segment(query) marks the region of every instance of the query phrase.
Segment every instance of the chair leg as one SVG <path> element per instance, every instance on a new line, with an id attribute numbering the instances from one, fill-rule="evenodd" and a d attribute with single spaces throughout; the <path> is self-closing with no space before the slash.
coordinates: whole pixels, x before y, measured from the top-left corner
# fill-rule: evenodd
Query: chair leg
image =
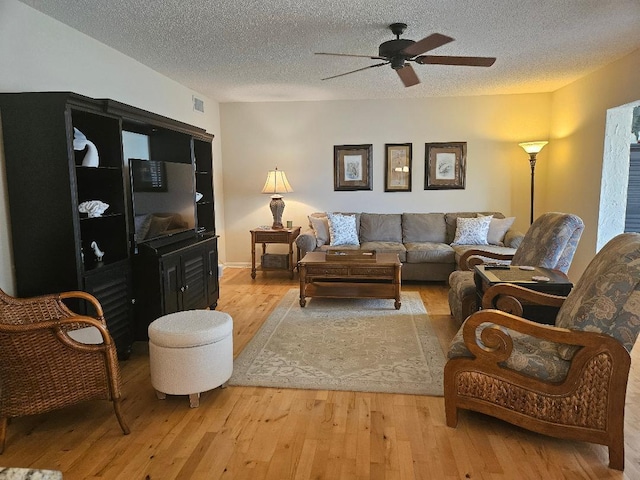
<path id="1" fill-rule="evenodd" d="M 447 426 L 452 428 L 456 428 L 458 420 L 458 410 L 456 406 L 454 401 L 448 400 L 445 396 L 445 408 L 446 422 Z"/>
<path id="2" fill-rule="evenodd" d="M 192 394 L 189 394 L 190 407 L 193 408 L 195 408 L 199 407 L 199 401 L 200 393 L 196 393 Z"/>
<path id="3" fill-rule="evenodd" d="M 615 444 L 609 445 L 609 467 L 616 470 L 623 471 L 624 469 L 624 441 L 622 437 L 620 439 L 615 441 Z"/>
<path id="4" fill-rule="evenodd" d="M 118 399 L 113 400 L 114 407 L 115 413 L 124 435 L 128 435 L 130 432 L 130 430 L 122 414 L 121 409 L 121 405 L 119 397 Z"/>
<path id="5" fill-rule="evenodd" d="M 4 451 L 7 431 L 7 425 L 8 421 L 7 417 L 0 417 L 0 453 L 1 455 Z"/>

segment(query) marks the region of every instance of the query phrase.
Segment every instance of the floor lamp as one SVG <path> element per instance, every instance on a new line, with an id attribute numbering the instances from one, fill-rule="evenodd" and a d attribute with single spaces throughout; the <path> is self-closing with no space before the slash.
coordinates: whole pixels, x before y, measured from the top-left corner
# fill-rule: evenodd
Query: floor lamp
<path id="1" fill-rule="evenodd" d="M 268 175 L 261 193 L 268 194 L 272 194 L 270 203 L 270 207 L 273 217 L 273 222 L 272 229 L 283 229 L 282 216 L 284 210 L 285 204 L 280 193 L 288 193 L 293 191 L 284 171 L 278 170 L 276 166 L 276 169 L 268 172 Z"/>
<path id="2" fill-rule="evenodd" d="M 529 154 L 529 160 L 531 168 L 531 196 L 530 219 L 530 223 L 533 223 L 534 217 L 534 181 L 536 158 L 537 155 L 548 142 L 546 141 L 536 141 L 534 142 L 529 142 L 519 143 L 519 146 L 523 148 L 525 152 Z"/>

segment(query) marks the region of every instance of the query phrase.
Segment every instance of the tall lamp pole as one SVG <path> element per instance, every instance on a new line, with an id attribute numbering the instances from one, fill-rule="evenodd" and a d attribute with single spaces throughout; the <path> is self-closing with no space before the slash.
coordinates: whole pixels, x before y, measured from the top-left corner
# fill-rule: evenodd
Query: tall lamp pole
<path id="1" fill-rule="evenodd" d="M 531 168 L 531 190 L 530 223 L 533 223 L 534 217 L 534 182 L 536 159 L 537 155 L 548 142 L 546 141 L 537 141 L 533 142 L 527 142 L 519 143 L 519 146 L 523 148 L 525 152 L 529 154 L 529 160 Z"/>

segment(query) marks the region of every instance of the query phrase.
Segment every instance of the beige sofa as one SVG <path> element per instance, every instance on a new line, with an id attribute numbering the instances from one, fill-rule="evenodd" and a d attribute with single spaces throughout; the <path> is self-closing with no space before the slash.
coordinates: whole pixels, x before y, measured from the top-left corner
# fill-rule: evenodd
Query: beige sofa
<path id="1" fill-rule="evenodd" d="M 455 237 L 458 217 L 474 218 L 480 215 L 491 215 L 496 219 L 505 219 L 504 215 L 498 212 L 413 213 L 391 214 L 361 213 L 344 213 L 344 215 L 354 215 L 359 244 L 331 246 L 328 233 L 322 231 L 321 223 L 326 223 L 327 214 L 319 212 L 309 216 L 309 226 L 301 232 L 296 241 L 302 256 L 311 251 L 319 251 L 357 249 L 397 253 L 402 264 L 402 280 L 439 281 L 446 281 L 452 271 L 456 270 L 460 256 L 469 249 L 480 249 L 500 253 L 513 254 L 523 238 L 523 234 L 511 228 L 507 230 L 499 243 L 485 245 L 452 245 Z M 312 228 L 315 222 L 317 229 Z"/>

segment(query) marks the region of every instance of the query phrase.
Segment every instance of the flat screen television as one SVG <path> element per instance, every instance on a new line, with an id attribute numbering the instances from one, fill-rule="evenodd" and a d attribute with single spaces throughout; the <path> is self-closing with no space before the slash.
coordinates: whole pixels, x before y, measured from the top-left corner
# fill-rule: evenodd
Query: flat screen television
<path id="1" fill-rule="evenodd" d="M 129 159 L 129 164 L 136 243 L 143 242 L 192 231 L 195 232 L 196 226 L 195 176 L 193 165 L 184 163 L 138 159 Z"/>

